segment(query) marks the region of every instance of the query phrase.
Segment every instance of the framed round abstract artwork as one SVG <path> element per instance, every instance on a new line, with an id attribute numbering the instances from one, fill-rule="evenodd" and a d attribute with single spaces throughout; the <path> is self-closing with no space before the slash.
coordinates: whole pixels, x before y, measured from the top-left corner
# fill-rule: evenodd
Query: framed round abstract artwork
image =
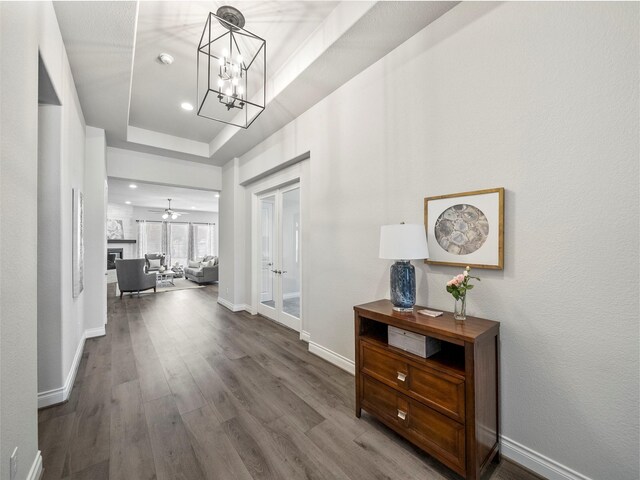
<path id="1" fill-rule="evenodd" d="M 430 257 L 425 262 L 431 264 L 457 266 L 470 266 L 475 268 L 502 269 L 504 253 L 503 247 L 504 235 L 504 188 L 482 190 L 430 197 L 424 198 L 424 216 Z"/>

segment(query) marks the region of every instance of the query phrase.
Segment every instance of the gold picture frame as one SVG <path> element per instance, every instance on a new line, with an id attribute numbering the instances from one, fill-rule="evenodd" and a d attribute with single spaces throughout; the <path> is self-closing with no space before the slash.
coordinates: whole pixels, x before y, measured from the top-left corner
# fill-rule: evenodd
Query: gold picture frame
<path id="1" fill-rule="evenodd" d="M 424 198 L 424 219 L 430 256 L 424 262 L 433 265 L 443 265 L 502 270 L 504 263 L 504 187 L 428 197 Z"/>

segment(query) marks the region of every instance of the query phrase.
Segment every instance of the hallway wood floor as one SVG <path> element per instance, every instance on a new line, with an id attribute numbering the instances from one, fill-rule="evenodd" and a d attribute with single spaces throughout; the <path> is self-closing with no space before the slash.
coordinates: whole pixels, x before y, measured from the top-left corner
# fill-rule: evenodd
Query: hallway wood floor
<path id="1" fill-rule="evenodd" d="M 87 341 L 69 402 L 39 411 L 39 441 L 44 463 L 44 479 L 92 480 L 211 479 L 257 480 L 320 479 L 392 479 L 423 480 L 460 478 L 362 412 L 362 420 L 354 416 L 354 377 L 310 354 L 296 333 L 260 317 L 232 313 L 216 303 L 217 286 L 119 299 L 109 294 L 109 320 L 106 336 Z M 538 478 L 505 460 L 489 475 L 492 480 L 531 480 Z"/>

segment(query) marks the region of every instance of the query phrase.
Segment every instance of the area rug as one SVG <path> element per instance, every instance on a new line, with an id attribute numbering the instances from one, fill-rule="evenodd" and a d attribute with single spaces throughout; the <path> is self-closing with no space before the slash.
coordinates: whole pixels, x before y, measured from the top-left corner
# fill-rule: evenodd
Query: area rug
<path id="1" fill-rule="evenodd" d="M 174 286 L 158 287 L 156 290 L 157 293 L 162 293 L 180 290 L 191 289 L 204 288 L 206 285 L 200 285 L 184 278 L 174 278 Z M 147 294 L 154 294 L 153 290 L 148 290 L 139 293 L 141 296 Z M 116 282 L 115 294 L 118 298 L 120 295 L 120 291 Z M 125 293 L 125 295 L 132 295 L 129 293 Z"/>

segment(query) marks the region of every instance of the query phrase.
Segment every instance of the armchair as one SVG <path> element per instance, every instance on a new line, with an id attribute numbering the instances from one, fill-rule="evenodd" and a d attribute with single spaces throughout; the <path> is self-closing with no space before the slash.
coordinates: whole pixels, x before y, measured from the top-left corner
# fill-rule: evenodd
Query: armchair
<path id="1" fill-rule="evenodd" d="M 160 267 L 165 266 L 166 257 L 164 253 L 153 253 L 151 254 L 145 254 L 145 272 L 154 272 L 159 271 Z"/>
<path id="2" fill-rule="evenodd" d="M 118 287 L 120 291 L 120 299 L 125 292 L 130 293 L 137 292 L 138 294 L 142 291 L 153 288 L 156 293 L 156 273 L 149 274 L 145 273 L 145 259 L 115 259 Z"/>

